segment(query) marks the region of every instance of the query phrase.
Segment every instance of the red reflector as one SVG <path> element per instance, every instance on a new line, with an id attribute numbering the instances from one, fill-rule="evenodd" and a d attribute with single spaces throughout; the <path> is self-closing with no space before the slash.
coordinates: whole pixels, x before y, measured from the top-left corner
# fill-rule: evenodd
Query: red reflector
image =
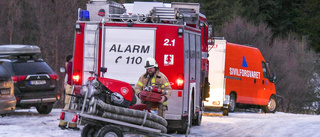
<path id="1" fill-rule="evenodd" d="M 14 82 L 17 82 L 18 77 L 17 76 L 13 76 L 12 79 Z"/>
<path id="2" fill-rule="evenodd" d="M 60 119 L 60 120 L 64 120 L 65 116 L 65 112 L 61 112 Z"/>
<path id="3" fill-rule="evenodd" d="M 81 95 L 81 86 L 76 86 L 75 84 L 74 89 L 74 91 L 73 92 L 77 95 Z"/>
<path id="4" fill-rule="evenodd" d="M 95 77 L 90 77 L 89 76 L 88 81 L 90 81 L 94 80 Z"/>
<path id="5" fill-rule="evenodd" d="M 49 74 L 50 78 L 56 80 L 58 80 L 58 75 L 56 74 Z"/>
<path id="6" fill-rule="evenodd" d="M 182 91 L 178 91 L 178 97 L 182 97 Z"/>
<path id="7" fill-rule="evenodd" d="M 77 121 L 77 117 L 78 119 L 77 115 L 74 115 L 72 119 L 73 120 L 71 121 L 76 123 Z"/>

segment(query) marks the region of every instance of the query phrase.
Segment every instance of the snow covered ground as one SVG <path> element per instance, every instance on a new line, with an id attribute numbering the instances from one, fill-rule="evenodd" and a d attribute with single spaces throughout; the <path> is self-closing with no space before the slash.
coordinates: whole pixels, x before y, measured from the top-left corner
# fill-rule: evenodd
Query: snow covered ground
<path id="1" fill-rule="evenodd" d="M 190 137 L 230 137 L 228 136 L 237 137 L 320 137 L 320 115 L 309 115 L 293 114 L 281 113 L 269 114 L 246 112 L 239 112 L 235 113 L 231 113 L 228 117 L 218 116 L 204 116 L 201 126 L 196 126 L 191 128 L 191 133 Z M 79 137 L 81 131 L 65 130 L 61 130 L 58 126 L 59 121 L 58 120 L 61 110 L 62 109 L 54 109 L 49 115 L 42 115 L 37 113 L 36 109 L 32 108 L 33 109 L 26 109 L 18 110 L 11 116 L 0 117 L 0 137 L 60 137 L 64 136 L 75 137 Z M 171 134 L 176 137 L 183 137 L 185 135 Z M 125 136 L 131 136 L 130 134 Z"/>

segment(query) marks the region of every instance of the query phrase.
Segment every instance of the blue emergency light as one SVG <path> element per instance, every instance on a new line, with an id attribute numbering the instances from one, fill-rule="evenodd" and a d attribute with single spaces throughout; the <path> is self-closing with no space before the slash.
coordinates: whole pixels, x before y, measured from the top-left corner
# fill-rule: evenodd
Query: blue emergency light
<path id="1" fill-rule="evenodd" d="M 83 21 L 90 21 L 90 17 L 89 12 L 88 10 L 81 10 L 80 13 L 80 20 Z"/>

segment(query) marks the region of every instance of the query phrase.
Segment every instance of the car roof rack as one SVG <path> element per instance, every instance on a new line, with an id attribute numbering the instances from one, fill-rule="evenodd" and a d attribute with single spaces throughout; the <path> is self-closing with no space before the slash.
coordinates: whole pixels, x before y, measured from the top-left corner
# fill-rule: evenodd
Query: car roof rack
<path id="1" fill-rule="evenodd" d="M 31 55 L 40 54 L 41 52 L 40 48 L 38 46 L 32 45 L 0 45 L 0 55 Z"/>

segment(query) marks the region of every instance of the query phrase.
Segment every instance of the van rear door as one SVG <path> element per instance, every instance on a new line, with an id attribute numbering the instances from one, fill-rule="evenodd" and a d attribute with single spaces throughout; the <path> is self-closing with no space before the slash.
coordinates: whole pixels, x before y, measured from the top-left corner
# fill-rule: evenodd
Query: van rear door
<path id="1" fill-rule="evenodd" d="M 224 75 L 225 65 L 226 43 L 226 40 L 215 40 L 214 45 L 209 45 L 209 58 L 208 56 L 209 64 L 209 81 L 210 85 L 209 96 L 208 98 L 205 98 L 204 105 L 206 107 L 223 107 L 223 103 L 225 95 L 225 79 Z"/>

